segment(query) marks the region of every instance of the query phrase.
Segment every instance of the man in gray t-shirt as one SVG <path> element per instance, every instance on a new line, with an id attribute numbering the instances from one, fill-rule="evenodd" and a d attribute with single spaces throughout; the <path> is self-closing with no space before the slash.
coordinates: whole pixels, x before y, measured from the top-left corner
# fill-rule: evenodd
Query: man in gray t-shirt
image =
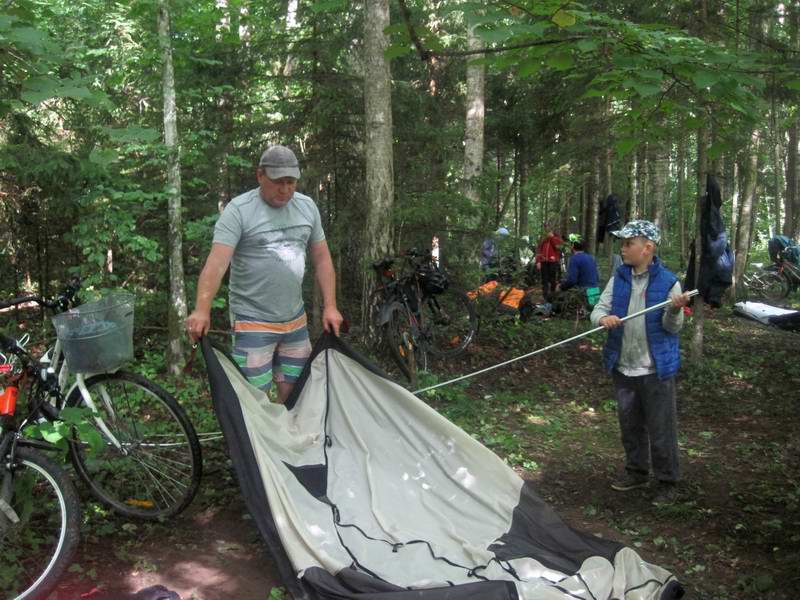
<path id="1" fill-rule="evenodd" d="M 302 292 L 307 249 L 310 255 L 323 299 L 323 328 L 337 335 L 343 319 L 336 306 L 334 269 L 317 208 L 312 199 L 295 191 L 300 172 L 296 157 L 290 149 L 282 146 L 272 146 L 262 155 L 256 175 L 260 186 L 235 198 L 226 207 L 215 227 L 212 248 L 199 279 L 195 310 L 186 321 L 187 331 L 194 341 L 206 334 L 210 326 L 210 308 L 226 270 L 230 264 L 230 307 L 235 335 L 233 355 L 252 384 L 264 390 L 269 388 L 273 380 L 278 384 L 278 401 L 285 402 L 310 352 Z"/>

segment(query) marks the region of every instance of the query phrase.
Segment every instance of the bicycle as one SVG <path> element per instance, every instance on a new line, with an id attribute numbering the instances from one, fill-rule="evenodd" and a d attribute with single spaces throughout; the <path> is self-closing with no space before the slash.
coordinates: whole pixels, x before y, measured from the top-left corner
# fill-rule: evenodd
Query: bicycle
<path id="1" fill-rule="evenodd" d="M 463 353 L 473 340 L 477 330 L 477 320 L 474 307 L 465 293 L 450 287 L 448 278 L 433 261 L 430 251 L 420 252 L 412 249 L 399 257 L 386 257 L 372 264 L 379 283 L 370 300 L 371 313 L 370 318 L 374 339 L 388 347 L 391 356 L 402 372 L 410 381 L 414 381 L 417 369 L 427 369 L 428 354 L 441 358 L 451 358 Z M 405 260 L 405 273 L 398 274 L 393 268 L 398 259 Z"/>
<path id="2" fill-rule="evenodd" d="M 73 559 L 79 540 L 81 509 L 77 493 L 69 477 L 54 461 L 44 455 L 40 450 L 56 450 L 46 442 L 23 437 L 22 430 L 35 419 L 40 407 L 35 402 L 45 402 L 43 398 L 34 399 L 34 405 L 29 404 L 29 413 L 17 424 L 17 408 L 18 382 L 25 377 L 40 378 L 39 368 L 22 353 L 18 363 L 3 361 L 0 365 L 0 372 L 5 380 L 0 397 L 0 461 L 0 555 L 3 559 L 3 567 L 0 571 L 0 596 L 19 600 L 36 600 L 46 598 Z M 2 335 L 0 339 L 0 347 L 3 351 L 17 353 L 17 341 Z"/>
<path id="3" fill-rule="evenodd" d="M 748 296 L 759 299 L 765 299 L 772 302 L 778 302 L 785 299 L 800 286 L 800 267 L 784 257 L 782 252 L 778 252 L 777 261 L 766 267 L 759 263 L 754 264 L 755 271 L 743 274 L 743 284 Z"/>
<path id="4" fill-rule="evenodd" d="M 109 364 L 99 372 L 70 371 L 70 355 L 65 353 L 64 343 L 58 337 L 55 344 L 36 359 L 17 343 L 12 353 L 39 367 L 42 377 L 28 377 L 26 389 L 29 404 L 36 406 L 38 421 L 56 422 L 65 408 L 86 408 L 92 413 L 86 424 L 95 437 L 103 440 L 97 449 L 90 450 L 90 436 L 80 436 L 74 426 L 67 441 L 70 458 L 78 474 L 98 500 L 124 516 L 150 520 L 164 519 L 177 515 L 189 505 L 198 490 L 202 472 L 201 450 L 197 435 L 186 413 L 173 396 L 153 382 L 135 373 L 119 369 L 119 364 Z M 80 304 L 76 296 L 80 281 L 73 281 L 53 301 L 37 296 L 25 296 L 0 303 L 0 309 L 33 302 L 59 315 Z M 102 364 L 91 361 L 83 364 Z"/>

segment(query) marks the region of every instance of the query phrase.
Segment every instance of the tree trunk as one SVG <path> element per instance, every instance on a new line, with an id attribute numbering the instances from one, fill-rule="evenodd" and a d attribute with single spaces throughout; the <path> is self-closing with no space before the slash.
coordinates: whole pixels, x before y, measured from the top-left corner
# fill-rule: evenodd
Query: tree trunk
<path id="1" fill-rule="evenodd" d="M 366 225 L 363 234 L 363 243 L 366 259 L 370 262 L 391 253 L 393 200 L 394 195 L 393 178 L 391 80 L 389 64 L 384 55 L 389 42 L 384 31 L 389 25 L 389 0 L 370 0 L 366 5 L 364 28 L 364 71 L 366 180 Z M 373 285 L 372 278 L 367 276 L 363 280 L 362 323 L 368 318 L 368 308 L 369 294 Z"/>
<path id="2" fill-rule="evenodd" d="M 800 123 L 800 115 L 796 111 L 788 126 L 788 142 L 786 150 L 786 168 L 785 179 L 786 183 L 785 212 L 783 227 L 783 234 L 796 239 L 800 236 L 800 194 L 798 176 L 798 127 Z M 790 40 L 790 46 L 796 51 L 800 51 L 800 3 L 796 0 L 787 4 L 789 8 L 788 12 Z"/>
<path id="3" fill-rule="evenodd" d="M 687 150 L 685 137 L 681 137 L 678 142 L 677 165 L 677 190 L 678 212 L 679 235 L 680 259 L 679 263 L 681 269 L 685 268 L 687 256 L 686 231 L 685 201 L 686 191 L 685 187 L 686 183 L 686 156 Z"/>
<path id="4" fill-rule="evenodd" d="M 646 214 L 645 210 L 646 204 L 645 191 L 647 180 L 647 175 L 645 154 L 646 146 L 642 143 L 637 151 L 636 160 L 636 171 L 635 178 L 636 198 L 633 207 L 636 210 L 631 212 L 630 219 L 635 220 Z"/>
<path id="5" fill-rule="evenodd" d="M 786 185 L 785 208 L 783 227 L 783 234 L 793 238 L 800 237 L 800 194 L 798 194 L 798 123 L 800 117 L 795 117 L 788 130 L 788 142 L 786 152 L 786 172 L 785 177 Z"/>
<path id="6" fill-rule="evenodd" d="M 631 156 L 628 171 L 628 196 L 624 213 L 623 224 L 628 222 L 636 218 L 635 216 L 637 212 L 637 203 L 636 201 L 638 192 L 637 187 L 638 184 L 637 177 L 638 172 L 637 159 L 636 155 L 632 153 L 628 156 Z"/>
<path id="7" fill-rule="evenodd" d="M 601 156 L 598 154 L 594 157 L 592 169 L 592 183 L 587 218 L 587 230 L 586 245 L 587 251 L 596 256 L 597 254 L 597 236 L 598 214 L 600 204 L 601 182 Z"/>
<path id="8" fill-rule="evenodd" d="M 183 325 L 187 315 L 187 310 L 182 251 L 180 148 L 177 127 L 177 115 L 175 86 L 170 35 L 170 18 L 167 0 L 160 0 L 158 11 L 158 34 L 163 63 L 164 131 L 164 138 L 167 151 L 167 183 L 169 230 L 168 242 L 169 250 L 170 294 L 168 324 L 167 366 L 170 374 L 176 376 L 180 375 L 183 361 Z"/>
<path id="9" fill-rule="evenodd" d="M 651 188 L 650 199 L 650 210 L 651 220 L 661 231 L 662 239 L 666 238 L 665 222 L 664 215 L 666 201 L 665 197 L 667 174 L 667 170 L 669 166 L 669 157 L 663 146 L 654 143 L 650 145 L 649 158 L 649 163 L 651 176 L 650 181 Z"/>
<path id="10" fill-rule="evenodd" d="M 773 199 L 773 207 L 774 226 L 770 228 L 774 230 L 775 234 L 781 233 L 782 229 L 781 211 L 782 201 L 781 197 L 783 188 L 782 174 L 781 137 L 779 134 L 780 128 L 776 118 L 773 118 L 773 125 L 774 129 L 773 133 L 774 153 L 773 159 L 774 163 L 773 170 L 773 184 L 774 188 Z"/>
<path id="11" fill-rule="evenodd" d="M 707 161 L 708 131 L 704 125 L 698 130 L 697 137 L 697 197 L 695 213 L 695 224 L 694 228 L 695 234 L 695 282 L 699 279 L 701 247 L 700 225 L 701 217 L 701 198 L 705 191 L 707 175 Z M 691 356 L 696 365 L 701 362 L 703 357 L 704 327 L 704 319 L 705 303 L 702 297 L 698 295 L 694 298 L 693 307 L 694 328 L 692 337 Z"/>
<path id="12" fill-rule="evenodd" d="M 529 213 L 529 202 L 527 185 L 528 181 L 528 170 L 529 164 L 528 147 L 524 140 L 520 141 L 521 146 L 519 160 L 519 192 L 520 196 L 519 207 L 519 236 L 530 236 Z"/>
<path id="13" fill-rule="evenodd" d="M 742 167 L 744 171 L 744 181 L 738 228 L 735 262 L 735 268 L 737 280 L 741 280 L 742 275 L 746 270 L 756 207 L 756 193 L 758 181 L 758 147 L 760 134 L 758 129 L 753 131 L 749 153 Z"/>
<path id="14" fill-rule="evenodd" d="M 480 202 L 479 179 L 481 175 L 484 152 L 485 83 L 485 65 L 468 62 L 466 76 L 466 111 L 464 153 L 464 194 L 477 206 Z M 485 46 L 482 40 L 476 36 L 473 27 L 468 27 L 467 36 L 468 50 L 473 51 L 483 50 Z"/>

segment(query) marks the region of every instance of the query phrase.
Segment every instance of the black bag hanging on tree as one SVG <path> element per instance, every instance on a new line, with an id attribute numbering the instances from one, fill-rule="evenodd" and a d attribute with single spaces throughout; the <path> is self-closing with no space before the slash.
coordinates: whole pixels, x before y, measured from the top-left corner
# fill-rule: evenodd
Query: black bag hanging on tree
<path id="1" fill-rule="evenodd" d="M 695 262 L 696 240 L 692 241 L 689 263 L 683 289 L 697 288 L 705 302 L 715 308 L 721 305 L 724 293 L 732 284 L 734 259 L 721 214 L 722 201 L 720 188 L 714 177 L 710 173 L 707 177 L 706 191 L 700 199 L 701 221 L 700 227 L 701 249 L 699 278 L 695 287 Z"/>

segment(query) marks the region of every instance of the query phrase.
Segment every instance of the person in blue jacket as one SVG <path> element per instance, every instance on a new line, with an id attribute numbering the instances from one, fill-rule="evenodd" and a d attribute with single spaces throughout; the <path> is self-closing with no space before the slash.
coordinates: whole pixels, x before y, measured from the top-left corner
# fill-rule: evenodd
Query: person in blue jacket
<path id="1" fill-rule="evenodd" d="M 605 367 L 611 374 L 615 390 L 622 443 L 625 453 L 625 473 L 610 486 L 616 491 L 628 491 L 649 485 L 650 464 L 657 483 L 655 504 L 672 503 L 677 499 L 677 484 L 680 478 L 677 435 L 676 385 L 675 378 L 680 366 L 679 333 L 683 323 L 683 308 L 689 302 L 688 294 L 682 293 L 679 279 L 655 256 L 661 233 L 651 221 L 636 220 L 611 233 L 622 240 L 621 252 L 624 264 L 618 268 L 606 286 L 591 314 L 592 324 L 608 329 L 608 337 L 603 353 Z M 672 299 L 672 305 L 622 323 L 621 318 L 662 302 Z"/>
<path id="2" fill-rule="evenodd" d="M 566 277 L 556 287 L 556 291 L 563 291 L 574 287 L 585 288 L 598 287 L 599 275 L 597 265 L 594 257 L 586 252 L 584 243 L 579 239 L 574 239 L 571 244 L 573 253 L 569 260 Z"/>

